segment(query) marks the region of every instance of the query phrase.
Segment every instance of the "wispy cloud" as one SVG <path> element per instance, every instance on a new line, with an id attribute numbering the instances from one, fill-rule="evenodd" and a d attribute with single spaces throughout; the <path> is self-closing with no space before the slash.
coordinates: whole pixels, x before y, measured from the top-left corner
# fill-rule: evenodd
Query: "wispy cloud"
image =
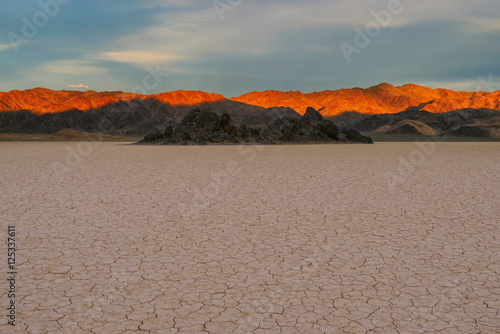
<path id="1" fill-rule="evenodd" d="M 93 58 L 103 60 L 107 60 L 121 63 L 125 63 L 141 65 L 145 64 L 163 62 L 167 61 L 180 59 L 179 57 L 174 55 L 170 55 L 166 53 L 141 51 L 120 51 L 118 52 L 105 52 L 99 55 L 94 55 Z"/>
<path id="2" fill-rule="evenodd" d="M 81 81 L 98 90 L 129 90 L 143 80 L 145 66 L 159 66 L 172 74 L 172 80 L 166 81 L 157 90 L 194 89 L 217 91 L 229 96 L 253 90 L 273 89 L 310 91 L 356 86 L 366 87 L 385 81 L 395 84 L 410 82 L 471 90 L 478 75 L 499 75 L 500 69 L 496 56 L 500 50 L 500 7 L 497 0 L 418 0 L 400 0 L 403 11 L 391 17 L 389 23 L 357 58 L 354 66 L 347 66 L 339 46 L 341 42 L 352 42 L 356 34 L 355 27 L 363 28 L 375 19 L 373 12 L 387 11 L 390 1 L 372 0 L 347 1 L 333 0 L 280 0 L 258 1 L 221 0 L 217 2 L 229 5 L 231 9 L 223 12 L 223 19 L 211 0 L 124 0 L 117 3 L 110 1 L 75 2 L 61 13 L 61 17 L 24 50 L 21 57 L 16 57 L 6 39 L 0 45 L 0 62 L 5 64 L 0 77 L 0 86 L 4 89 L 44 86 L 60 89 L 60 84 Z M 24 6 L 14 1 L 0 17 L 6 31 L 19 29 L 19 17 L 26 15 Z M 90 14 L 93 24 L 82 32 L 76 28 L 87 22 Z M 16 16 L 10 13 L 17 8 Z"/>
<path id="3" fill-rule="evenodd" d="M 0 51 L 8 50 L 12 48 L 13 47 L 9 44 L 0 44 Z"/>
<path id="4" fill-rule="evenodd" d="M 199 0 L 150 0 L 145 2 L 144 1 L 143 6 L 146 8 L 156 7 L 171 8 L 194 8 L 201 5 L 206 5 L 210 2 L 205 1 L 203 2 Z"/>
<path id="5" fill-rule="evenodd" d="M 500 33 L 500 19 L 496 18 L 471 18 L 466 21 L 471 27 L 471 29 L 477 32 L 481 33 L 485 32 L 486 33 Z"/>
<path id="6" fill-rule="evenodd" d="M 209 59 L 215 55 L 244 57 L 277 54 L 284 51 L 280 42 L 284 36 L 288 37 L 295 32 L 318 28 L 331 29 L 332 35 L 340 28 L 362 26 L 374 20 L 372 13 L 387 10 L 387 3 L 374 0 L 363 0 L 358 3 L 326 0 L 296 1 L 243 2 L 224 14 L 224 21 L 221 22 L 215 8 L 194 0 L 185 2 L 174 0 L 162 1 L 158 0 L 144 4 L 171 7 L 182 7 L 182 10 L 159 11 L 150 26 L 124 37 L 109 45 L 109 49 L 93 56 L 96 59 L 102 59 L 124 63 L 142 65 L 146 62 L 154 62 L 175 65 L 179 60 L 190 61 L 201 59 Z M 455 19 L 461 13 L 469 10 L 472 5 L 462 0 L 458 1 L 460 6 L 452 5 L 457 0 L 444 0 L 439 5 L 430 0 L 421 0 L 419 3 L 401 0 L 402 14 L 392 15 L 389 26 L 394 27 L 406 26 L 433 19 Z M 323 44 L 315 47 L 329 51 L 332 47 L 326 39 Z M 429 13 L 428 7 L 437 9 Z"/>
<path id="7" fill-rule="evenodd" d="M 76 84 L 71 84 L 69 85 L 68 86 L 68 87 L 73 88 L 88 88 L 90 87 L 82 84 L 74 85 Z"/>
<path id="8" fill-rule="evenodd" d="M 431 82 L 415 82 L 422 86 L 431 88 L 436 89 L 443 88 L 458 91 L 475 91 L 478 85 L 479 81 L 475 80 L 459 80 L 455 81 L 451 81 Z"/>
<path id="9" fill-rule="evenodd" d="M 99 66 L 90 61 L 82 60 L 60 60 L 59 61 L 47 62 L 42 64 L 38 67 L 38 71 L 47 72 L 58 74 L 85 75 L 98 75 L 107 72 L 106 68 Z"/>

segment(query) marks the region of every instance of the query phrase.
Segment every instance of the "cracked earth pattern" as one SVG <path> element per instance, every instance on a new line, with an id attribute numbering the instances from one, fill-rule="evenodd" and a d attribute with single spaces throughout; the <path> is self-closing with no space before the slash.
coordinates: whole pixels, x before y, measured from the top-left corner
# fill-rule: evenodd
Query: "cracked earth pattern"
<path id="1" fill-rule="evenodd" d="M 496 143 L 440 143 L 405 178 L 404 183 L 391 190 L 387 186 L 386 171 L 397 173 L 400 157 L 408 158 L 417 146 L 413 143 L 389 143 L 369 145 L 268 146 L 256 148 L 231 146 L 187 147 L 146 147 L 104 142 L 85 148 L 76 143 L 0 143 L 1 206 L 2 240 L 7 239 L 7 225 L 17 225 L 17 317 L 15 329 L 7 324 L 6 242 L 1 242 L 3 256 L 0 333 L 365 333 L 500 333 L 500 145 Z M 83 153 L 70 164 L 70 171 L 55 168 L 54 162 L 65 162 L 69 149 Z"/>

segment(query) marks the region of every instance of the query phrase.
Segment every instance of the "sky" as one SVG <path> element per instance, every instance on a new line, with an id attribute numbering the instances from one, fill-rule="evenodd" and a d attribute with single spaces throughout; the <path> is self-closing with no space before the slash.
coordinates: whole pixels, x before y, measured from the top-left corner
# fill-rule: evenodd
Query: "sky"
<path id="1" fill-rule="evenodd" d="M 500 5 L 497 0 L 356 0 L 269 0 L 3 0 L 0 15 L 0 91 L 20 90 L 41 87 L 57 90 L 123 91 L 150 94 L 176 90 L 198 90 L 221 94 L 229 98 L 253 91 L 275 90 L 308 92 L 357 87 L 365 88 L 384 82 L 399 86 L 410 82 L 433 88 L 474 91 L 500 91 Z"/>

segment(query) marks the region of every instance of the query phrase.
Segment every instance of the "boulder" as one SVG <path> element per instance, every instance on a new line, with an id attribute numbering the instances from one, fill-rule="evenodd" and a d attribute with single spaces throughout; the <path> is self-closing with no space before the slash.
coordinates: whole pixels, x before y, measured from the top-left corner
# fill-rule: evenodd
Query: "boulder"
<path id="1" fill-rule="evenodd" d="M 352 129 L 347 129 L 349 130 L 342 131 L 342 132 L 347 140 L 347 141 L 352 142 L 369 143 L 373 143 L 373 140 L 369 137 L 363 135 L 356 130 Z"/>
<path id="2" fill-rule="evenodd" d="M 314 124 L 319 123 L 323 120 L 323 116 L 321 115 L 319 111 L 317 111 L 313 108 L 312 107 L 308 107 L 306 110 L 305 114 L 302 116 L 302 120 L 307 123 L 310 124 Z"/>
<path id="3" fill-rule="evenodd" d="M 339 130 L 338 128 L 332 121 L 328 120 L 323 120 L 323 122 L 321 124 L 321 131 L 325 134 L 330 138 L 335 140 L 337 139 L 339 134 Z"/>

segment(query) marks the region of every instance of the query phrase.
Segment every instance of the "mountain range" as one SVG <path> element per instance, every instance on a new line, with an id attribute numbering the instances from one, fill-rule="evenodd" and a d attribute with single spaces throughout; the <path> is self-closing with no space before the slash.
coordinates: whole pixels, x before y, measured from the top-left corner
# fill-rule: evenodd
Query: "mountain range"
<path id="1" fill-rule="evenodd" d="M 433 101 L 428 107 L 429 112 L 438 113 L 467 108 L 477 108 L 500 109 L 500 91 L 492 92 L 460 92 L 444 89 L 433 89 L 411 84 L 396 87 L 385 83 L 365 89 L 359 88 L 332 90 L 309 93 L 302 93 L 298 91 L 282 92 L 273 90 L 247 93 L 238 97 L 233 97 L 229 100 L 265 108 L 278 107 L 290 107 L 302 115 L 309 106 L 318 109 L 322 108 L 322 116 L 327 117 L 335 116 L 348 111 L 353 111 L 365 114 L 398 113 L 412 106 L 417 106 L 422 103 Z M 16 90 L 4 93 L 0 92 L 0 111 L 10 111 L 29 110 L 36 114 L 55 113 L 77 109 L 84 111 L 100 108 L 114 102 L 152 99 L 171 106 L 191 106 L 203 103 L 210 103 L 227 100 L 223 95 L 196 91 L 177 91 L 148 95 L 121 92 L 69 91 L 57 91 L 41 88 L 20 91 Z"/>
<path id="2" fill-rule="evenodd" d="M 86 111 L 100 108 L 115 102 L 127 102 L 135 99 L 142 100 L 153 99 L 157 101 L 171 106 L 194 105 L 205 103 L 210 103 L 225 100 L 222 95 L 196 91 L 178 91 L 149 95 L 119 92 L 71 91 L 65 90 L 61 91 L 57 91 L 41 88 L 37 88 L 21 91 L 16 90 L 4 93 L 0 93 L 0 112 L 7 111 L 14 111 L 27 110 L 37 114 L 56 113 L 78 109 L 76 110 Z"/>
<path id="3" fill-rule="evenodd" d="M 194 106 L 210 109 L 219 115 L 228 113 L 237 125 L 268 126 L 277 119 L 283 117 L 301 117 L 309 106 L 320 110 L 323 116 L 332 120 L 341 128 L 352 127 L 361 131 L 375 131 L 387 133 L 398 133 L 411 132 L 418 128 L 422 134 L 443 133 L 443 126 L 436 128 L 436 122 L 428 124 L 430 117 L 422 113 L 412 119 L 405 118 L 406 113 L 401 116 L 389 117 L 419 106 L 421 110 L 429 114 L 443 114 L 460 110 L 468 110 L 467 123 L 481 128 L 482 124 L 474 124 L 475 117 L 481 115 L 480 122 L 488 121 L 488 131 L 464 131 L 464 133 L 490 135 L 496 136 L 497 117 L 496 110 L 500 110 L 500 92 L 460 92 L 444 89 L 433 89 L 411 84 L 396 87 L 385 83 L 365 89 L 357 88 L 308 93 L 272 91 L 253 92 L 228 99 L 219 94 L 196 91 L 177 91 L 148 95 L 119 92 L 71 91 L 57 91 L 41 88 L 20 91 L 16 90 L 0 94 L 0 132 L 55 133 L 66 128 L 90 132 L 101 132 L 120 135 L 143 134 L 162 130 L 166 126 L 180 122 Z M 377 127 L 366 126 L 368 118 L 384 114 L 371 122 Z M 445 131 L 455 131 L 466 123 L 447 127 Z"/>
<path id="4" fill-rule="evenodd" d="M 429 112 L 436 113 L 441 113 L 464 108 L 479 108 L 500 109 L 500 91 L 491 93 L 487 92 L 460 92 L 444 89 L 433 89 L 411 84 L 396 87 L 385 83 L 365 89 L 359 88 L 345 89 L 330 91 L 315 92 L 307 94 L 299 92 L 284 92 L 276 91 L 254 92 L 230 99 L 267 108 L 271 106 L 286 106 L 298 111 L 304 110 L 309 106 L 319 109 L 323 107 L 322 114 L 325 118 L 352 111 L 364 114 L 391 114 L 403 111 L 410 107 L 433 101 L 433 103 L 427 107 Z"/>

